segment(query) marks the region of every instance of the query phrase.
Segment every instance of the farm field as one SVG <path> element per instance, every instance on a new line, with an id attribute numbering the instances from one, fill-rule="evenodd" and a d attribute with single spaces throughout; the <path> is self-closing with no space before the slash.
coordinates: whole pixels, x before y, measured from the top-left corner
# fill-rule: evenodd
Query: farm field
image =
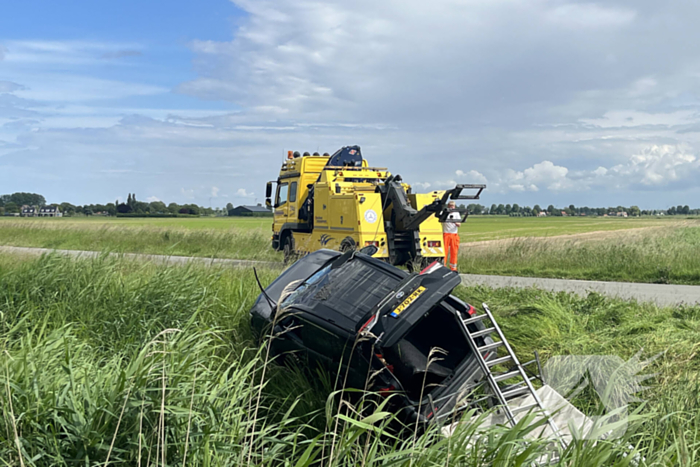
<path id="1" fill-rule="evenodd" d="M 544 237 L 600 231 L 610 231 L 672 225 L 679 222 L 678 218 L 643 217 L 639 218 L 569 217 L 550 217 L 544 218 L 496 216 L 471 216 L 459 231 L 463 242 L 489 240 L 518 237 Z M 50 219 L 44 218 L 28 218 L 0 217 L 0 229 L 4 223 L 11 225 L 24 225 L 39 228 L 63 227 L 77 230 L 86 229 L 101 229 L 109 227 L 146 228 L 161 230 L 179 229 L 194 230 L 258 230 L 267 235 L 271 230 L 272 218 L 227 217 L 175 218 L 115 218 L 94 216 L 92 217 L 74 217 Z"/>
<path id="2" fill-rule="evenodd" d="M 265 354 L 258 352 L 248 326 L 247 312 L 258 293 L 252 271 L 191 267 L 165 267 L 107 258 L 77 261 L 51 255 L 29 261 L 0 255 L 0 367 L 0 403 L 4 414 L 0 422 L 0 458 L 8 465 L 41 466 L 88 465 L 308 465 L 320 461 L 327 466 L 382 465 L 528 465 L 542 453 L 542 444 L 525 453 L 517 452 L 523 429 L 496 429 L 489 438 L 472 438 L 468 425 L 447 441 L 432 432 L 395 440 L 385 426 L 392 416 L 379 410 L 367 418 L 337 404 L 339 395 L 327 400 L 333 382 L 317 383 L 305 373 L 265 362 Z M 642 455 L 645 465 L 696 465 L 700 462 L 699 375 L 700 307 L 661 308 L 591 296 L 587 299 L 532 290 L 520 291 L 458 288 L 457 294 L 471 303 L 488 302 L 521 359 L 529 360 L 536 349 L 544 361 L 555 355 L 582 354 L 616 355 L 629 360 L 643 347 L 643 359 L 665 352 L 643 371 L 657 375 L 643 384 L 650 388 L 638 396 L 648 403 L 637 404 L 623 440 L 575 442 L 563 456 L 560 466 L 625 466 Z M 583 392 L 576 400 L 578 407 L 594 416 L 601 406 L 594 393 Z M 274 279 L 280 270 L 260 270 L 264 285 Z"/>
<path id="3" fill-rule="evenodd" d="M 639 219 L 581 218 L 517 218 L 484 216 L 470 218 L 460 231 L 465 242 L 460 250 L 459 270 L 464 273 L 659 283 L 700 284 L 700 219 L 643 218 Z M 0 220 L 0 245 L 59 249 L 171 255 L 271 261 L 282 261 L 282 254 L 271 250 L 269 219 L 251 218 L 208 218 L 144 219 L 122 218 L 8 219 Z"/>
<path id="4" fill-rule="evenodd" d="M 577 237 L 519 238 L 462 245 L 458 265 L 460 272 L 465 273 L 594 280 L 687 284 L 700 285 L 700 221 L 690 220 L 681 226 L 633 230 Z"/>

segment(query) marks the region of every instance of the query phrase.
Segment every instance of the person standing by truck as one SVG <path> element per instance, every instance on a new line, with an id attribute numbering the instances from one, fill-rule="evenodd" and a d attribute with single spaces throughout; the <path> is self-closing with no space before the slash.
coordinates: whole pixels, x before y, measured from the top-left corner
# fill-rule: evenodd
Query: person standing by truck
<path id="1" fill-rule="evenodd" d="M 443 237 L 445 252 L 445 266 L 456 272 L 457 270 L 457 262 L 460 239 L 458 232 L 458 230 L 461 225 L 461 217 L 459 212 L 451 212 L 447 217 L 443 225 Z M 452 200 L 448 202 L 448 209 L 452 210 L 456 209 L 456 203 Z"/>

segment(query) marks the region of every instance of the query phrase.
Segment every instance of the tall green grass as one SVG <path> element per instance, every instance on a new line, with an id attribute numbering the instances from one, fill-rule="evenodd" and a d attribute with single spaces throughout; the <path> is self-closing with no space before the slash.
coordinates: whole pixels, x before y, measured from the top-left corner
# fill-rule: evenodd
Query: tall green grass
<path id="1" fill-rule="evenodd" d="M 495 428 L 486 436 L 475 434 L 475 425 L 465 424 L 451 438 L 443 438 L 437 430 L 400 436 L 386 407 L 371 397 L 352 404 L 336 388 L 333 379 L 320 372 L 317 377 L 267 361 L 255 343 L 249 329 L 247 311 L 258 293 L 251 271 L 159 266 L 109 258 L 77 261 L 48 255 L 37 260 L 21 261 L 0 257 L 0 407 L 0 465 L 205 465 L 328 465 L 339 466 L 528 465 L 548 451 L 544 442 L 525 443 L 522 438 L 531 427 Z M 585 300 L 564 294 L 472 288 L 458 290 L 458 294 L 474 303 L 488 301 L 521 358 L 529 359 L 533 350 L 539 350 L 545 358 L 561 354 L 612 353 L 628 359 L 643 347 L 646 355 L 667 351 L 649 371 L 659 372 L 624 440 L 572 443 L 559 465 L 628 465 L 637 450 L 648 465 L 695 465 L 700 459 L 697 344 L 700 340 L 700 308 L 664 309 L 592 296 Z M 279 270 L 261 270 L 263 283 L 273 280 Z M 589 401 L 586 407 L 595 411 L 595 402 Z"/>
<path id="2" fill-rule="evenodd" d="M 0 225 L 0 245 L 93 251 L 105 251 L 169 255 L 212 257 L 272 261 L 282 261 L 282 255 L 271 248 L 271 233 L 256 229 L 245 228 L 217 229 L 191 229 L 174 227 L 162 228 L 144 226 L 136 227 L 118 224 L 66 223 L 54 222 L 2 221 Z"/>
<path id="3" fill-rule="evenodd" d="M 459 265 L 460 272 L 467 273 L 600 280 L 611 280 L 656 283 L 700 284 L 700 227 L 683 227 L 666 230 L 653 230 L 633 235 L 616 237 L 604 240 L 572 241 L 563 241 L 527 238 L 481 247 L 461 246 Z"/>

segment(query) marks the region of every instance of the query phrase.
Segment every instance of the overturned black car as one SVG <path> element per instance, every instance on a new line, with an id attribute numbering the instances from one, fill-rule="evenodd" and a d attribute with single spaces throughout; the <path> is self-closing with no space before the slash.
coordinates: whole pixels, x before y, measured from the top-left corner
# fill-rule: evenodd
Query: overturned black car
<path id="1" fill-rule="evenodd" d="M 419 421 L 426 422 L 449 416 L 483 377 L 482 365 L 477 360 L 468 340 L 470 335 L 474 338 L 486 361 L 496 357 L 489 331 L 480 321 L 471 318 L 476 309 L 449 293 L 461 282 L 459 275 L 435 262 L 418 274 L 411 274 L 358 251 L 339 252 L 327 250 L 319 250 L 300 259 L 277 278 L 257 299 L 250 312 L 252 326 L 263 340 L 272 333 L 270 353 L 322 365 L 333 373 L 338 373 L 345 386 L 396 395 L 392 400 L 396 411 L 407 422 Z"/>

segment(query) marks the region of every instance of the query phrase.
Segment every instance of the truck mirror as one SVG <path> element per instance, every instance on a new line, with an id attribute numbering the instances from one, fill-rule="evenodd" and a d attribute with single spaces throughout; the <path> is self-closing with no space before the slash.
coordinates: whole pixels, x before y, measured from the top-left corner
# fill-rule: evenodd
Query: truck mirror
<path id="1" fill-rule="evenodd" d="M 271 199 L 269 198 L 268 197 L 265 201 L 265 205 L 267 209 L 271 209 L 272 205 L 271 203 Z"/>
<path id="2" fill-rule="evenodd" d="M 266 189 L 266 198 L 271 198 L 272 194 L 272 182 L 267 182 Z"/>

